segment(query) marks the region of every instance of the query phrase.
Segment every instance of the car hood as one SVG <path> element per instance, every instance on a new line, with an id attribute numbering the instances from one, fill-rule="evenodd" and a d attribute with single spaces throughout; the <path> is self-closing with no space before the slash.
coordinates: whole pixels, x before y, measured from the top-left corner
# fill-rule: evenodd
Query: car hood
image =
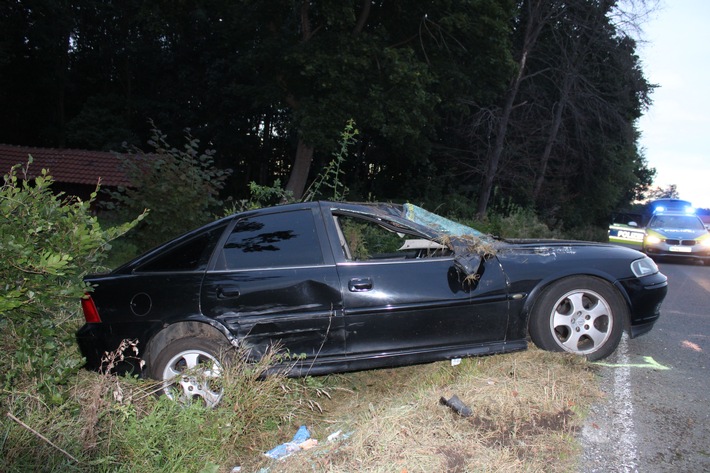
<path id="1" fill-rule="evenodd" d="M 611 281 L 635 277 L 631 267 L 632 262 L 646 257 L 639 251 L 628 247 L 607 243 L 567 240 L 520 239 L 501 241 L 497 247 L 496 256 L 508 276 L 513 280 L 533 280 L 551 277 L 561 277 L 582 272 L 586 274 L 603 277 Z"/>
<path id="2" fill-rule="evenodd" d="M 632 276 L 628 265 L 633 261 L 644 257 L 644 254 L 634 249 L 613 244 L 573 240 L 529 239 L 497 240 L 493 245 L 494 251 L 482 254 L 478 251 L 471 251 L 469 246 L 459 241 L 453 242 L 454 258 L 458 269 L 471 277 L 481 271 L 481 262 L 494 257 L 500 261 L 506 271 L 511 270 L 517 273 L 526 267 L 525 271 L 541 271 L 544 266 L 547 271 L 577 269 L 581 266 L 589 268 L 600 268 L 605 265 L 616 268 L 613 272 L 618 275 Z"/>
<path id="3" fill-rule="evenodd" d="M 630 257 L 641 257 L 644 255 L 637 250 L 608 243 L 574 240 L 548 239 L 507 239 L 500 240 L 496 246 L 497 253 L 508 253 L 543 254 L 552 253 L 563 254 L 567 253 L 572 254 L 582 251 L 594 250 L 618 253 Z"/>
<path id="4" fill-rule="evenodd" d="M 518 246 L 532 247 L 537 246 L 545 247 L 543 246 L 581 246 L 600 245 L 601 243 L 592 242 L 576 240 L 546 239 L 504 239 L 503 242 Z"/>
<path id="5" fill-rule="evenodd" d="M 592 241 L 564 240 L 517 239 L 511 240 L 501 240 L 496 246 L 496 255 L 505 260 L 509 258 L 526 260 L 530 257 L 539 262 L 548 262 L 554 260 L 572 260 L 579 258 L 588 260 L 601 259 L 623 261 L 629 262 L 644 257 L 643 253 L 632 248 L 608 243 L 601 243 Z"/>

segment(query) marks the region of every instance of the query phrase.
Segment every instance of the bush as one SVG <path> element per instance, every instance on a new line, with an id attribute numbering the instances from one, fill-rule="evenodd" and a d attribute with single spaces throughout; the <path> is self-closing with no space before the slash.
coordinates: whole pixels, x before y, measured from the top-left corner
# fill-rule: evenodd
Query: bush
<path id="1" fill-rule="evenodd" d="M 81 279 L 86 273 L 97 269 L 101 264 L 109 247 L 109 242 L 130 229 L 141 217 L 132 222 L 104 230 L 89 210 L 96 193 L 86 202 L 60 194 L 54 195 L 51 189 L 53 181 L 45 169 L 34 179 L 27 179 L 31 158 L 24 168 L 18 164 L 4 178 L 0 194 L 0 212 L 3 218 L 0 227 L 0 259 L 6 263 L 0 266 L 0 315 L 0 384 L 5 388 L 32 385 L 51 402 L 58 402 L 62 399 L 56 386 L 66 383 L 69 376 L 75 373 L 82 360 L 74 346 L 74 331 L 78 324 L 78 302 L 90 288 Z M 20 170 L 23 178 L 17 177 Z"/>
<path id="2" fill-rule="evenodd" d="M 113 200 L 107 207 L 118 210 L 118 218 L 124 220 L 149 208 L 150 214 L 132 234 L 130 243 L 136 246 L 138 252 L 146 250 L 210 221 L 222 205 L 219 194 L 232 170 L 221 170 L 214 166 L 214 150 L 199 151 L 200 141 L 191 136 L 189 128 L 185 130 L 185 143 L 183 151 L 168 145 L 167 136 L 153 126 L 151 139 L 148 144 L 154 149 L 148 153 L 134 147 L 128 149 L 129 156 L 123 162 L 132 185 L 109 193 Z"/>
<path id="3" fill-rule="evenodd" d="M 561 232 L 557 229 L 552 229 L 538 218 L 536 213 L 532 210 L 513 205 L 511 205 L 502 212 L 489 214 L 489 219 L 487 231 L 503 238 L 521 238 L 544 239 L 551 239 L 562 238 Z"/>

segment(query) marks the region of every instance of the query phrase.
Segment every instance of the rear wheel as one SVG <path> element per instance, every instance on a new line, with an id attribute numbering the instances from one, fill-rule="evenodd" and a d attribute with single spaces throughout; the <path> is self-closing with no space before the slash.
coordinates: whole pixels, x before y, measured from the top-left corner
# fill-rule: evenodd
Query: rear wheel
<path id="1" fill-rule="evenodd" d="M 598 360 L 610 355 L 619 344 L 623 330 L 623 324 L 628 312 L 626 305 L 617 290 L 604 281 L 593 277 L 575 276 L 558 281 L 545 290 L 532 311 L 529 326 L 530 335 L 536 346 L 549 351 L 564 351 L 585 356 L 590 360 Z"/>
<path id="2" fill-rule="evenodd" d="M 192 337 L 175 340 L 166 345 L 157 355 L 154 362 L 150 368 L 150 374 L 152 378 L 163 382 L 162 392 L 171 399 L 181 402 L 201 402 L 210 407 L 216 406 L 222 398 L 223 392 L 221 379 L 226 352 L 229 346 L 214 339 Z"/>

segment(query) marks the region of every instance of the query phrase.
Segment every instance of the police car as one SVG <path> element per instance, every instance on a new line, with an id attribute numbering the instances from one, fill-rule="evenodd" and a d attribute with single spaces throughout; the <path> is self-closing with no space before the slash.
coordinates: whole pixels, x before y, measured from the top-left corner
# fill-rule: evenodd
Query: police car
<path id="1" fill-rule="evenodd" d="M 652 257 L 683 258 L 710 261 L 710 233 L 702 221 L 691 209 L 677 210 L 661 210 L 657 209 L 646 227 L 643 242 L 643 252 Z"/>

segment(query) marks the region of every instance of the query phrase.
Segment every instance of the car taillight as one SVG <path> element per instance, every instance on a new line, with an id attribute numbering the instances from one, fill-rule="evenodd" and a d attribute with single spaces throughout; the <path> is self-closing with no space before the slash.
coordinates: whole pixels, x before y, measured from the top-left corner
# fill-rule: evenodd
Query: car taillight
<path id="1" fill-rule="evenodd" d="M 94 302 L 92 298 L 88 294 L 83 298 L 81 300 L 81 304 L 85 319 L 87 323 L 101 323 L 101 320 L 99 316 L 98 311 Z"/>

